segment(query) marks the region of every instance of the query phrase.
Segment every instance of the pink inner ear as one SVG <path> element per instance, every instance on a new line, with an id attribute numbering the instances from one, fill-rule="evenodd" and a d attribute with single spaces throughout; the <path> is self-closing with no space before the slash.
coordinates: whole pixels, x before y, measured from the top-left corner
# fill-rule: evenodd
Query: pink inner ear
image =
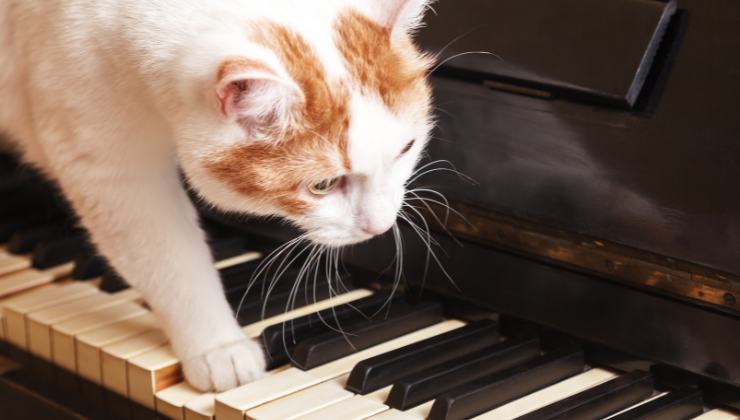
<path id="1" fill-rule="evenodd" d="M 243 80 L 237 80 L 228 83 L 224 86 L 218 89 L 217 95 L 219 100 L 220 108 L 222 114 L 227 117 L 236 117 L 240 111 L 239 106 L 242 94 L 247 88 L 247 81 Z"/>
<path id="2" fill-rule="evenodd" d="M 277 78 L 277 74 L 268 66 L 263 62 L 246 58 L 233 58 L 224 61 L 221 65 L 218 72 L 217 95 L 219 101 L 221 113 L 225 116 L 235 118 L 240 111 L 240 102 L 245 92 L 250 87 L 249 80 L 260 80 Z"/>
<path id="3" fill-rule="evenodd" d="M 222 115 L 227 116 L 232 115 L 233 109 L 233 104 L 236 98 L 238 88 L 231 83 L 217 90 L 217 96 L 219 100 L 220 108 Z"/>

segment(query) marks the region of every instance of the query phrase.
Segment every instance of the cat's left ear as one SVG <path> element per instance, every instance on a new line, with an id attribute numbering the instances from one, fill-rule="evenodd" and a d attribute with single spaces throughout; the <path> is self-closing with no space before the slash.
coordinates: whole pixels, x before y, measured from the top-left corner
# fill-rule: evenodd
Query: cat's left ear
<path id="1" fill-rule="evenodd" d="M 385 27 L 394 35 L 413 33 L 417 29 L 421 27 L 423 23 L 424 16 L 427 10 L 431 9 L 431 4 L 434 0 L 376 0 L 371 2 L 372 6 L 371 14 L 381 25 Z"/>
<path id="2" fill-rule="evenodd" d="M 280 130 L 280 126 L 290 123 L 292 113 L 303 99 L 303 92 L 299 87 L 281 66 L 273 60 L 239 57 L 226 59 L 222 62 L 219 71 L 216 91 L 219 102 L 220 110 L 223 116 L 238 123 L 250 134 L 267 131 L 275 129 Z"/>

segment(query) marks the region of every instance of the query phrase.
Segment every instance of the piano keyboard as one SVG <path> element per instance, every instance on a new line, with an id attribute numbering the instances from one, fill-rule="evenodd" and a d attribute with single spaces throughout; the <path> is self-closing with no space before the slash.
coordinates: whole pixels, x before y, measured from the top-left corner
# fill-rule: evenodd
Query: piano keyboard
<path id="1" fill-rule="evenodd" d="M 80 376 L 116 392 L 167 417 L 177 419 L 442 419 L 459 418 L 493 419 L 608 418 L 691 418 L 711 419 L 738 418 L 736 414 L 719 410 L 704 412 L 700 392 L 689 388 L 657 393 L 648 372 L 621 372 L 585 365 L 583 351 L 576 346 L 544 352 L 538 338 L 532 334 L 504 337 L 493 321 L 468 322 L 444 318 L 438 304 L 409 305 L 388 314 L 401 325 L 395 329 L 381 318 L 358 322 L 344 305 L 353 301 L 355 306 L 369 308 L 382 304 L 388 296 L 366 289 L 358 289 L 243 326 L 249 337 L 262 337 L 276 359 L 284 352 L 280 341 L 283 322 L 294 320 L 293 337 L 310 337 L 296 343 L 286 343 L 293 362 L 275 365 L 261 380 L 220 394 L 200 393 L 182 381 L 179 365 L 157 323 L 133 290 L 107 294 L 86 283 L 63 281 L 30 290 L 6 300 L 3 307 L 10 310 L 4 324 L 17 325 L 19 319 L 25 319 L 27 342 L 13 344 Z M 338 334 L 317 321 L 317 312 L 330 310 L 341 314 L 340 325 L 367 332 L 370 337 L 358 351 L 336 348 Z M 8 327 L 9 336 L 18 337 L 16 329 Z M 314 348 L 333 355 L 313 355 Z M 44 343 L 47 347 L 33 346 L 35 342 Z M 323 347 L 327 341 L 336 347 Z M 407 305 L 397 300 L 393 305 Z"/>
<path id="2" fill-rule="evenodd" d="M 740 418 L 737 413 L 704 407 L 701 392 L 693 388 L 657 389 L 652 374 L 640 371 L 623 372 L 588 364 L 582 348 L 575 343 L 548 347 L 534 331 L 501 332 L 495 320 L 466 321 L 445 316 L 441 304 L 433 302 L 408 303 L 383 291 L 349 287 L 340 291 L 324 286 L 299 290 L 293 310 L 285 311 L 289 293 L 291 270 L 266 301 L 260 297 L 261 286 L 245 299 L 237 316 L 247 336 L 261 340 L 269 356 L 267 375 L 255 382 L 220 394 L 198 392 L 183 381 L 180 365 L 157 321 L 137 292 L 120 286 L 106 287 L 99 265 L 89 263 L 94 256 L 77 231 L 50 222 L 37 226 L 38 215 L 4 209 L 0 211 L 0 276 L 1 336 L 9 345 L 43 363 L 52 364 L 77 377 L 84 389 L 92 384 L 172 419 L 304 419 L 376 419 L 380 420 L 445 419 L 636 419 L 640 418 L 721 420 Z M 243 297 L 245 284 L 257 266 L 262 253 L 245 249 L 233 237 L 217 239 L 212 243 L 227 297 L 235 308 Z M 105 406 L 105 412 L 114 417 L 115 406 Z"/>

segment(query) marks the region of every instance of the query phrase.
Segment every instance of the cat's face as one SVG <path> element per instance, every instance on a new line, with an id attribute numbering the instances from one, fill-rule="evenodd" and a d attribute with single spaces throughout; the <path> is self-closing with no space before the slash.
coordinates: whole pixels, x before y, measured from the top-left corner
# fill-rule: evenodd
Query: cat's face
<path id="1" fill-rule="evenodd" d="M 418 23 L 426 2 L 411 0 L 379 0 L 366 11 L 347 7 L 335 14 L 323 35 L 305 36 L 290 26 L 265 22 L 251 28 L 252 44 L 248 53 L 222 59 L 217 70 L 211 131 L 202 135 L 217 137 L 206 147 L 193 147 L 199 151 L 190 153 L 183 166 L 193 185 L 206 200 L 224 209 L 255 214 L 282 216 L 304 230 L 312 241 L 334 247 L 359 242 L 383 233 L 393 226 L 404 198 L 405 188 L 428 138 L 430 127 L 430 88 L 425 78 L 432 61 L 413 46 L 407 31 Z"/>

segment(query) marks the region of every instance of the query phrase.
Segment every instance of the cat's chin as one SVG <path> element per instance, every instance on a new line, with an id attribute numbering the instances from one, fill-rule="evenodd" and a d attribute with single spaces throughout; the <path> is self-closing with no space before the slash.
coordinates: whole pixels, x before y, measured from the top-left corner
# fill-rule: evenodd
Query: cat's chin
<path id="1" fill-rule="evenodd" d="M 306 235 L 307 239 L 314 243 L 330 247 L 331 248 L 337 248 L 361 243 L 371 239 L 375 236 L 369 234 L 351 235 L 339 235 L 320 232 L 311 232 Z"/>

